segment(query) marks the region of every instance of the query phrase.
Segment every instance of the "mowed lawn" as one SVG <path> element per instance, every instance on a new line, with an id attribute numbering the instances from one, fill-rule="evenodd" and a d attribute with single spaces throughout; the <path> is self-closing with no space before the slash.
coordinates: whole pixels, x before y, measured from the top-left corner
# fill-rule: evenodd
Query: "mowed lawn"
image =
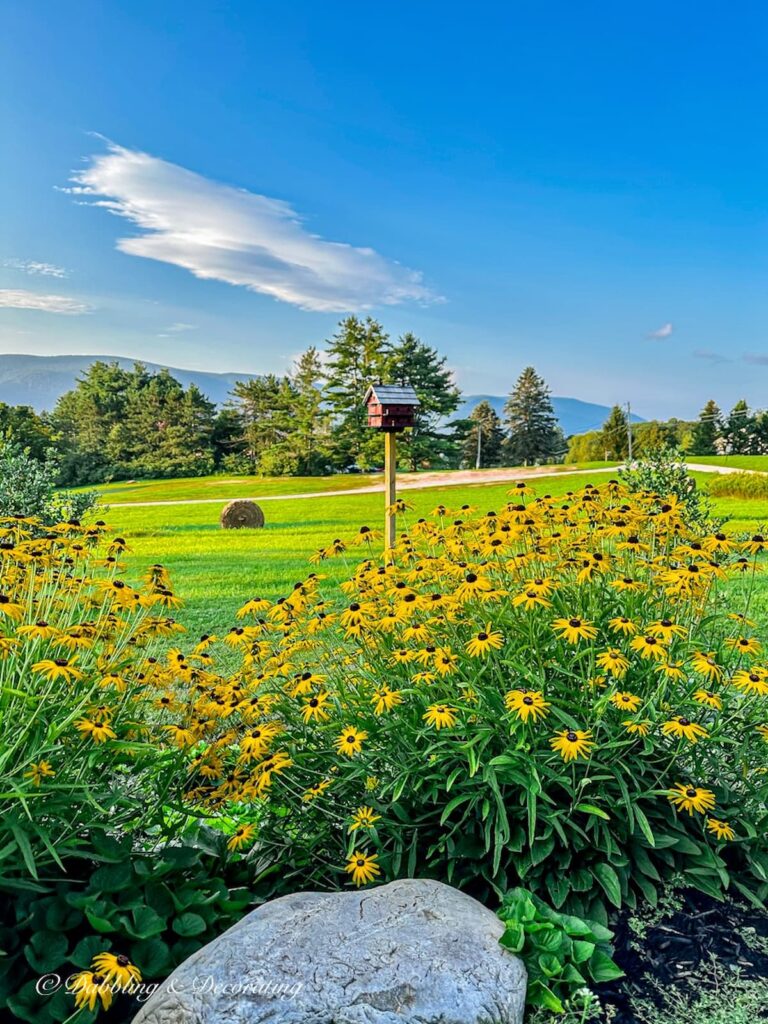
<path id="1" fill-rule="evenodd" d="M 224 630 L 234 623 L 236 609 L 251 597 L 262 594 L 273 599 L 287 592 L 311 570 L 342 579 L 369 549 L 352 545 L 361 525 L 381 529 L 383 517 L 383 496 L 380 492 L 305 499 L 287 499 L 265 502 L 266 528 L 259 530 L 225 531 L 218 524 L 220 508 L 215 504 L 191 504 L 145 507 L 112 507 L 106 517 L 115 534 L 126 537 L 131 552 L 129 575 L 136 575 L 153 562 L 160 562 L 170 569 L 175 590 L 185 603 L 176 616 L 194 634 Z M 483 512 L 502 507 L 507 500 L 512 483 L 432 487 L 403 494 L 415 509 L 407 514 L 405 522 L 427 515 L 440 503 L 455 511 L 465 503 Z M 756 529 L 759 522 L 768 519 L 768 501 L 718 500 L 714 504 L 717 515 L 732 516 L 727 528 L 731 532 Z M 568 476 L 562 473 L 532 481 L 537 493 L 559 495 L 583 487 L 590 479 L 589 475 Z M 339 537 L 349 545 L 347 554 L 310 567 L 310 555 Z M 306 487 L 313 492 L 321 490 L 319 479 L 313 477 Z M 704 488 L 709 478 L 707 474 L 696 474 L 698 486 Z M 606 482 L 607 474 L 596 473 L 594 483 Z M 297 480 L 286 481 L 297 489 Z M 379 554 L 379 542 L 372 549 Z"/>

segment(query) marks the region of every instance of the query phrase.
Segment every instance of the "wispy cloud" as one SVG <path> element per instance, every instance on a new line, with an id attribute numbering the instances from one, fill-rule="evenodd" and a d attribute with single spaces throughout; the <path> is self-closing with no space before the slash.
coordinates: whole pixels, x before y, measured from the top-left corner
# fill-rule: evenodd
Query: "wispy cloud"
<path id="1" fill-rule="evenodd" d="M 293 208 L 286 202 L 213 181 L 191 171 L 148 154 L 108 143 L 108 153 L 93 157 L 86 168 L 73 174 L 70 192 L 131 222 L 141 233 L 116 241 L 121 252 L 183 267 L 199 278 L 217 280 L 253 290 L 307 310 L 333 312 L 356 311 L 408 301 L 428 302 L 440 299 L 422 283 L 422 275 L 378 254 L 370 248 L 329 241 L 308 231 Z"/>
<path id="2" fill-rule="evenodd" d="M 33 310 L 65 315 L 81 315 L 91 312 L 93 307 L 77 300 L 62 295 L 37 293 L 25 290 L 0 289 L 0 308 L 8 308 Z"/>
<path id="3" fill-rule="evenodd" d="M 659 328 L 650 332 L 647 336 L 648 338 L 656 340 L 662 340 L 671 336 L 673 332 L 673 324 L 669 322 L 664 324 Z"/>
<path id="4" fill-rule="evenodd" d="M 720 353 L 711 350 L 703 349 L 695 349 L 693 353 L 694 358 L 715 363 L 721 363 L 730 362 L 731 359 Z"/>
<path id="5" fill-rule="evenodd" d="M 164 328 L 163 332 L 157 334 L 156 336 L 160 338 L 167 338 L 173 335 L 178 334 L 197 329 L 197 325 L 183 322 L 176 322 Z"/>
<path id="6" fill-rule="evenodd" d="M 3 266 L 21 271 L 29 275 L 38 276 L 48 276 L 58 278 L 64 278 L 69 275 L 66 269 L 50 263 L 18 259 L 14 258 L 3 260 Z"/>
<path id="7" fill-rule="evenodd" d="M 749 364 L 756 365 L 768 365 L 768 354 L 754 353 L 746 353 L 743 357 L 743 361 Z"/>

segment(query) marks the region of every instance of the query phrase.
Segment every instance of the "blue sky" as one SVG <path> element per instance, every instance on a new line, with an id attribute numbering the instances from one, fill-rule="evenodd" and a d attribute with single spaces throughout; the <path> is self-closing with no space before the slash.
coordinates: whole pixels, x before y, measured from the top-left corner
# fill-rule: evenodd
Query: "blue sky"
<path id="1" fill-rule="evenodd" d="M 505 393 L 525 364 L 534 363 L 556 393 L 607 403 L 628 401 L 643 415 L 694 415 L 707 398 L 768 405 L 766 182 L 768 178 L 768 27 L 763 5 L 698 3 L 439 3 L 257 2 L 5 0 L 0 41 L 0 129 L 5 145 L 0 170 L 0 352 L 120 354 L 208 370 L 285 371 L 300 350 L 329 336 L 344 310 L 370 312 L 394 335 L 410 329 L 446 353 L 465 393 Z"/>

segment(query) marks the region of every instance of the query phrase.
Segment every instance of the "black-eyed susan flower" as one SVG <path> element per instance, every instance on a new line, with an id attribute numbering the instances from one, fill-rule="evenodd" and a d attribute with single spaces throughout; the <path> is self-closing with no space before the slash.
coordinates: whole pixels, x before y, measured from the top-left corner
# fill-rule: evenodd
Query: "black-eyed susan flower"
<path id="1" fill-rule="evenodd" d="M 497 650 L 503 647 L 504 641 L 503 635 L 499 630 L 494 630 L 489 622 L 483 630 L 479 631 L 466 643 L 465 648 L 470 657 L 481 657 L 493 650 Z"/>
<path id="2" fill-rule="evenodd" d="M 735 672 L 731 680 L 732 684 L 738 689 L 750 694 L 756 694 L 762 696 L 768 695 L 768 673 L 762 668 L 754 667 L 751 669 L 741 669 Z"/>
<path id="3" fill-rule="evenodd" d="M 707 830 L 714 835 L 719 840 L 723 840 L 730 841 L 735 839 L 735 832 L 728 822 L 713 818 L 707 818 L 706 825 Z"/>
<path id="4" fill-rule="evenodd" d="M 83 678 L 82 672 L 75 666 L 76 656 L 70 660 L 64 658 L 48 659 L 44 659 L 33 664 L 32 669 L 51 681 L 55 681 L 59 679 L 63 679 L 69 682 Z"/>
<path id="5" fill-rule="evenodd" d="M 330 695 L 326 692 L 320 692 L 304 701 L 300 712 L 305 723 L 313 721 L 325 721 L 330 717 L 326 708 Z"/>
<path id="6" fill-rule="evenodd" d="M 361 752 L 363 743 L 368 737 L 368 733 L 353 726 L 345 726 L 336 741 L 336 748 L 339 753 L 346 756 L 351 757 Z"/>
<path id="7" fill-rule="evenodd" d="M 111 1006 L 113 998 L 112 986 L 103 976 L 90 970 L 79 972 L 68 979 L 68 987 L 75 1000 L 75 1005 L 78 1010 L 85 1008 L 93 1012 L 98 1001 L 106 1011 Z"/>
<path id="8" fill-rule="evenodd" d="M 756 533 L 748 540 L 742 543 L 741 548 L 746 552 L 753 555 L 757 555 L 768 547 L 768 542 L 763 534 Z"/>
<path id="9" fill-rule="evenodd" d="M 679 811 L 686 811 L 691 817 L 695 811 L 702 814 L 715 808 L 715 794 L 707 789 L 688 784 L 678 783 L 666 793 L 669 800 Z"/>
<path id="10" fill-rule="evenodd" d="M 713 681 L 719 681 L 723 678 L 724 672 L 722 667 L 717 663 L 715 652 L 706 652 L 696 651 L 691 658 L 691 665 L 694 671 L 699 674 L 704 676 Z"/>
<path id="11" fill-rule="evenodd" d="M 530 588 L 520 593 L 513 595 L 512 602 L 513 607 L 522 607 L 525 611 L 529 611 L 539 608 L 547 608 L 552 606 L 552 602 L 547 599 L 542 592 Z"/>
<path id="12" fill-rule="evenodd" d="M 378 864 L 378 859 L 376 854 L 368 854 L 367 852 L 355 851 L 349 858 L 345 867 L 345 871 L 351 875 L 351 879 L 355 885 L 359 887 L 372 881 L 382 872 Z"/>
<path id="13" fill-rule="evenodd" d="M 579 758 L 588 758 L 594 743 L 591 739 L 592 731 L 565 729 L 558 732 L 550 741 L 551 747 L 560 754 L 563 760 L 567 762 Z"/>
<path id="14" fill-rule="evenodd" d="M 717 710 L 722 710 L 722 698 L 715 692 L 702 689 L 698 689 L 693 693 L 693 698 L 696 702 Z"/>
<path id="15" fill-rule="evenodd" d="M 238 827 L 227 842 L 227 849 L 231 851 L 236 851 L 249 843 L 254 837 L 256 830 L 256 826 L 252 824 L 245 824 Z"/>
<path id="16" fill-rule="evenodd" d="M 642 658 L 659 661 L 666 659 L 666 652 L 665 641 L 658 637 L 648 634 L 634 636 L 630 642 L 630 647 L 641 655 Z"/>
<path id="17" fill-rule="evenodd" d="M 29 778 L 36 787 L 39 787 L 44 779 L 52 777 L 56 774 L 48 760 L 42 760 L 31 765 L 30 769 L 24 773 L 24 777 Z"/>
<path id="18" fill-rule="evenodd" d="M 623 678 L 629 667 L 629 660 L 618 648 L 611 648 L 598 654 L 596 658 L 596 664 L 600 667 L 611 673 L 614 678 Z"/>
<path id="19" fill-rule="evenodd" d="M 637 720 L 629 719 L 623 721 L 622 725 L 628 733 L 644 737 L 648 735 L 650 730 L 650 722 L 646 720 Z"/>
<path id="20" fill-rule="evenodd" d="M 628 691 L 620 691 L 610 695 L 609 700 L 613 706 L 626 712 L 633 713 L 638 710 L 642 702 L 640 697 Z"/>
<path id="21" fill-rule="evenodd" d="M 687 631 L 685 627 L 679 624 L 674 623 L 671 619 L 665 618 L 650 623 L 646 628 L 645 632 L 652 636 L 659 638 L 668 643 L 677 637 L 683 638 L 687 635 Z"/>
<path id="22" fill-rule="evenodd" d="M 525 723 L 530 717 L 534 722 L 539 719 L 543 719 L 548 713 L 550 705 L 544 698 L 542 692 L 519 689 L 508 691 L 504 699 L 507 709 Z"/>
<path id="23" fill-rule="evenodd" d="M 764 724 L 756 726 L 756 730 L 763 740 L 768 744 L 768 725 Z"/>
<path id="24" fill-rule="evenodd" d="M 754 637 L 742 637 L 735 638 L 726 638 L 725 645 L 741 654 L 745 654 L 751 656 L 755 656 L 759 654 L 761 649 L 761 645 L 758 639 Z"/>
<path id="25" fill-rule="evenodd" d="M 303 802 L 310 802 L 316 799 L 324 793 L 326 789 L 332 785 L 331 780 L 325 779 L 313 783 L 303 794 L 302 798 Z"/>
<path id="26" fill-rule="evenodd" d="M 351 832 L 361 829 L 368 829 L 372 828 L 376 821 L 380 820 L 381 816 L 375 813 L 374 809 L 369 806 L 361 806 L 356 809 L 351 818 L 351 822 L 348 831 Z"/>
<path id="27" fill-rule="evenodd" d="M 429 706 L 422 717 L 427 724 L 438 730 L 445 727 L 453 727 L 456 723 L 457 709 L 441 703 L 437 703 Z"/>
<path id="28" fill-rule="evenodd" d="M 82 735 L 89 738 L 98 743 L 104 742 L 107 740 L 116 739 L 116 735 L 110 726 L 108 722 L 101 720 L 94 721 L 84 718 L 75 722 L 75 726 Z"/>
<path id="29" fill-rule="evenodd" d="M 597 635 L 597 630 L 592 623 L 584 620 L 579 617 L 574 616 L 569 618 L 559 618 L 554 620 L 552 624 L 552 628 L 569 643 L 575 644 L 582 640 L 593 640 Z"/>
<path id="30" fill-rule="evenodd" d="M 141 981 L 142 977 L 140 970 L 126 955 L 103 952 L 94 956 L 92 962 L 92 968 L 107 981 L 112 982 L 122 990 Z"/>
<path id="31" fill-rule="evenodd" d="M 661 731 L 666 736 L 671 736 L 684 739 L 695 745 L 699 740 L 708 736 L 707 730 L 700 725 L 683 716 L 676 716 L 662 724 Z"/>
<path id="32" fill-rule="evenodd" d="M 609 620 L 608 626 L 614 632 L 626 635 L 633 636 L 639 632 L 639 626 L 626 616 L 618 616 Z"/>
<path id="33" fill-rule="evenodd" d="M 390 711 L 403 702 L 402 694 L 398 691 L 393 691 L 387 686 L 380 686 L 374 692 L 371 701 L 374 706 L 374 713 L 378 716 Z"/>

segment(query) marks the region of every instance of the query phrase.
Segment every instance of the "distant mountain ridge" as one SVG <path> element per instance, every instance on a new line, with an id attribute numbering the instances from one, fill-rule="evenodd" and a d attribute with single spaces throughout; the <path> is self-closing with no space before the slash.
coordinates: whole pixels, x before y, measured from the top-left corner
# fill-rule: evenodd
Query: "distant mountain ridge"
<path id="1" fill-rule="evenodd" d="M 116 362 L 122 367 L 130 369 L 136 361 L 141 362 L 151 371 L 166 369 L 185 386 L 193 383 L 212 401 L 219 405 L 225 403 L 236 381 L 252 379 L 260 375 L 253 373 L 218 373 L 185 369 L 126 357 L 99 355 L 50 355 L 0 354 L 0 401 L 10 404 L 30 405 L 38 411 L 51 410 L 60 396 L 74 387 L 77 379 L 95 362 Z M 609 407 L 572 398 L 553 396 L 552 401 L 555 412 L 566 435 L 583 432 L 600 427 L 610 411 Z M 466 417 L 480 401 L 487 400 L 501 416 L 506 397 L 489 395 L 472 395 L 464 397 L 454 418 Z M 633 421 L 642 422 L 642 417 L 632 415 Z"/>

